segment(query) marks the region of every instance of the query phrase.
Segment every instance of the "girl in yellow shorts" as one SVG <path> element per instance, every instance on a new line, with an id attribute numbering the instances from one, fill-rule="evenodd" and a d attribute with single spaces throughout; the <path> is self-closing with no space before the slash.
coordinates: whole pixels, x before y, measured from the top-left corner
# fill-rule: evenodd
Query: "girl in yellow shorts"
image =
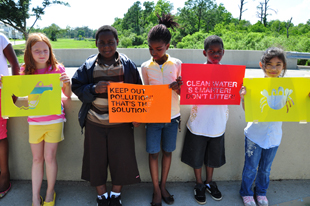
<path id="1" fill-rule="evenodd" d="M 32 170 L 32 198 L 33 206 L 39 206 L 44 204 L 44 206 L 54 206 L 55 204 L 56 194 L 54 188 L 57 175 L 57 167 L 56 154 L 58 143 L 64 139 L 63 130 L 65 120 L 66 121 L 62 102 L 58 102 L 61 106 L 62 113 L 58 115 L 36 116 L 28 116 L 29 130 L 29 140 L 31 147 L 33 157 Z M 35 33 L 30 35 L 27 41 L 24 57 L 25 64 L 21 66 L 21 75 L 44 74 L 57 73 L 61 74 L 60 79 L 63 83 L 62 91 L 69 99 L 72 93 L 71 88 L 70 79 L 65 72 L 65 68 L 60 64 L 57 61 L 53 53 L 49 39 L 43 34 L 39 33 Z M 32 92 L 28 97 L 29 108 L 34 108 L 39 104 L 40 96 L 48 87 L 43 85 L 42 82 L 38 82 L 38 83 Z M 44 173 L 44 161 L 46 166 L 47 187 L 45 201 L 40 195 L 40 190 Z"/>

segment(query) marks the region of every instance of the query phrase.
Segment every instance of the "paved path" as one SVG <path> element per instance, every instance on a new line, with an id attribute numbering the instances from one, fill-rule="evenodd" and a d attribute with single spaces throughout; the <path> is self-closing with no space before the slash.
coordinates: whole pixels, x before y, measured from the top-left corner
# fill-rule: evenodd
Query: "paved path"
<path id="1" fill-rule="evenodd" d="M 25 44 L 25 41 L 18 41 L 10 40 L 11 44 L 14 45 Z"/>
<path id="2" fill-rule="evenodd" d="M 281 181 L 271 181 L 270 184 L 267 195 L 270 205 L 285 206 L 310 206 L 310 180 L 283 180 Z M 57 181 L 55 188 L 57 194 L 56 201 L 56 206 L 96 206 L 96 193 L 95 189 L 85 182 Z M 124 206 L 149 206 L 151 201 L 152 193 L 152 183 L 141 183 L 139 184 L 124 187 L 122 193 L 122 201 Z M 1 206 L 31 206 L 31 181 L 12 181 L 12 188 L 8 194 L 2 199 L 0 201 Z M 211 206 L 239 206 L 243 205 L 239 195 L 240 181 L 226 181 L 222 182 L 216 182 L 223 195 L 223 199 L 220 201 L 215 201 L 207 194 L 207 205 Z M 167 188 L 170 193 L 174 195 L 175 201 L 174 206 L 192 206 L 199 205 L 194 199 L 193 190 L 194 182 L 188 182 L 184 183 L 167 183 Z M 41 191 L 41 196 L 45 196 L 43 191 L 46 189 L 46 182 L 44 181 Z M 110 185 L 108 185 L 108 189 L 110 189 Z M 167 205 L 163 203 L 163 206 Z"/>

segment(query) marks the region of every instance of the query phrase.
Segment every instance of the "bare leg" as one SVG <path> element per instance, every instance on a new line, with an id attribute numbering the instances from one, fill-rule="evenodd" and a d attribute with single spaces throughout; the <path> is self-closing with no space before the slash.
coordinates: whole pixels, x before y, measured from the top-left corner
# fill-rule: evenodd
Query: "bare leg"
<path id="1" fill-rule="evenodd" d="M 116 193 L 121 193 L 122 186 L 120 185 L 112 185 L 112 191 Z"/>
<path id="2" fill-rule="evenodd" d="M 58 166 L 57 165 L 56 155 L 58 144 L 59 143 L 49 143 L 45 142 L 44 155 L 45 162 L 46 166 L 47 188 L 45 200 L 45 202 L 52 202 L 53 200 L 55 189 L 54 191 L 55 182 L 56 182 Z"/>
<path id="3" fill-rule="evenodd" d="M 32 152 L 33 157 L 32 168 L 32 196 L 33 206 L 39 206 L 40 204 L 40 191 L 43 177 L 44 169 L 44 141 L 41 142 L 37 144 L 30 144 Z"/>
<path id="4" fill-rule="evenodd" d="M 196 183 L 199 184 L 203 184 L 202 177 L 201 176 L 202 172 L 202 168 L 198 168 L 200 169 L 194 169 L 195 179 L 196 177 Z"/>
<path id="5" fill-rule="evenodd" d="M 154 190 L 153 196 L 154 194 L 152 202 L 155 203 L 160 203 L 161 201 L 161 191 L 159 187 L 159 182 L 158 165 L 158 159 L 159 153 L 155 153 L 157 154 L 149 154 L 149 166 L 152 180 L 153 184 L 153 192 Z"/>
<path id="6" fill-rule="evenodd" d="M 166 182 L 170 168 L 172 156 L 172 152 L 167 152 L 163 151 L 162 163 L 162 167 L 161 182 L 161 192 L 162 196 L 167 197 L 169 197 L 169 193 L 167 192 L 165 188 L 166 188 Z"/>
<path id="7" fill-rule="evenodd" d="M 106 185 L 99 185 L 101 186 L 97 186 L 96 189 L 98 195 L 102 195 L 107 192 Z"/>
<path id="8" fill-rule="evenodd" d="M 212 179 L 214 168 L 213 168 L 206 166 L 206 182 L 207 184 L 211 182 L 212 180 Z"/>
<path id="9" fill-rule="evenodd" d="M 0 169 L 1 173 L 0 178 L 0 192 L 7 190 L 9 186 L 10 181 L 10 177 L 8 163 L 8 139 L 6 138 L 1 140 L 0 141 Z"/>

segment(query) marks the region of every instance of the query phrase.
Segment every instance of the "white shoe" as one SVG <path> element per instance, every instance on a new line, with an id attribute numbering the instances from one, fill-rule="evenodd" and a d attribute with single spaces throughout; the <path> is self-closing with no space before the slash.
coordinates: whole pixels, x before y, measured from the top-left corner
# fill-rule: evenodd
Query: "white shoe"
<path id="1" fill-rule="evenodd" d="M 258 205 L 259 206 L 268 206 L 269 204 L 268 205 L 268 201 L 266 197 L 267 196 L 258 196 L 256 197 Z"/>
<path id="2" fill-rule="evenodd" d="M 244 206 L 256 206 L 256 204 L 254 200 L 253 196 L 241 196 L 244 204 Z"/>

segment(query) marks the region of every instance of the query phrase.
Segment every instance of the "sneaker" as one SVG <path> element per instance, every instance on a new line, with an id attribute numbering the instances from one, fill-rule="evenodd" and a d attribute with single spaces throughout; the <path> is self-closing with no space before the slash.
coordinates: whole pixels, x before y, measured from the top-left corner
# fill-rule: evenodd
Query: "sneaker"
<path id="1" fill-rule="evenodd" d="M 244 206 L 256 206 L 256 204 L 254 200 L 253 196 L 241 196 L 244 204 Z"/>
<path id="2" fill-rule="evenodd" d="M 206 197 L 205 192 L 206 186 L 203 184 L 196 184 L 194 188 L 194 196 L 196 201 L 200 204 L 205 204 L 206 202 Z"/>
<path id="3" fill-rule="evenodd" d="M 210 185 L 210 189 L 207 185 L 206 187 L 206 191 L 210 194 L 213 199 L 218 201 L 222 199 L 222 195 L 220 191 L 219 191 L 216 183 L 212 181 L 208 184 Z"/>
<path id="4" fill-rule="evenodd" d="M 109 204 L 109 203 L 108 199 L 105 199 L 105 197 L 102 197 L 100 200 L 97 196 L 97 206 L 108 206 Z"/>
<path id="5" fill-rule="evenodd" d="M 112 195 L 110 198 L 110 206 L 121 206 L 122 204 L 121 199 L 121 195 L 120 195 L 117 197 L 114 196 L 116 195 Z"/>
<path id="6" fill-rule="evenodd" d="M 256 196 L 256 201 L 257 199 L 258 206 L 268 206 L 268 201 L 266 197 L 267 196 Z"/>

